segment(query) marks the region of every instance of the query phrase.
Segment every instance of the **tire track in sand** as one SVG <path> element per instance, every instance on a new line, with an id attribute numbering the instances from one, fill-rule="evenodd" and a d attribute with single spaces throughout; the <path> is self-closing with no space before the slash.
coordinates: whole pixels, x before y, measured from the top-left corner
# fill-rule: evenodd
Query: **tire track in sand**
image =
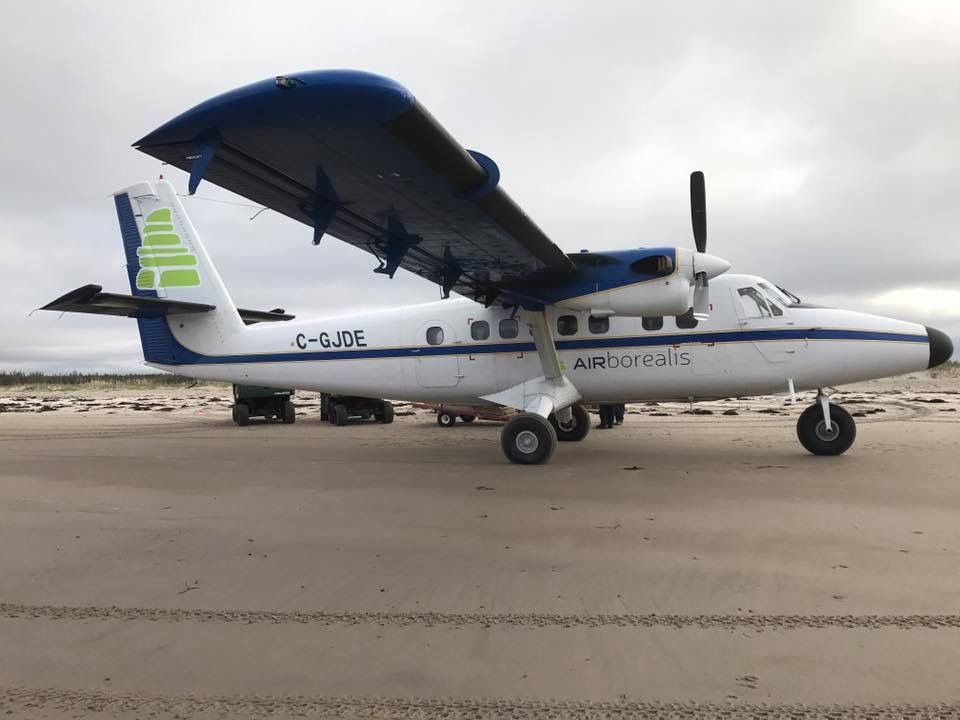
<path id="1" fill-rule="evenodd" d="M 656 718 L 674 718 L 678 720 L 721 718 L 728 720 L 794 720 L 825 717 L 924 720 L 960 718 L 960 703 L 885 705 L 708 703 L 688 701 L 650 702 L 633 700 L 609 701 L 455 698 L 390 698 L 283 696 L 218 696 L 166 695 L 16 687 L 0 689 L 0 711 L 15 714 L 40 710 L 78 712 L 87 717 L 94 713 L 110 717 L 122 712 L 184 718 L 203 713 L 205 717 L 270 717 L 311 716 L 389 720 L 414 717 L 423 720 L 475 720 L 481 718 L 582 718 L 618 720 Z"/>
<path id="2" fill-rule="evenodd" d="M 941 629 L 960 628 L 960 614 L 918 614 L 904 615 L 882 614 L 846 615 L 760 614 L 604 614 L 428 612 L 275 611 L 266 610 L 163 608 L 102 606 L 64 606 L 0 603 L 0 618 L 60 620 L 112 620 L 178 623 L 184 622 L 302 624 L 330 626 L 374 624 L 388 626 L 462 627 L 466 626 L 565 627 L 652 627 L 718 629 L 787 630 L 819 628 L 882 629 Z"/>

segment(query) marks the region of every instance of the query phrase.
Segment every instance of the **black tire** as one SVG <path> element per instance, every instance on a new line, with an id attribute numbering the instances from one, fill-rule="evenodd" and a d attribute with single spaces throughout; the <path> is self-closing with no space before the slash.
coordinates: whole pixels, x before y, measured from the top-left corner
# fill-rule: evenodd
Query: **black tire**
<path id="1" fill-rule="evenodd" d="M 347 425 L 349 418 L 347 408 L 342 404 L 335 404 L 329 411 L 331 419 L 331 423 L 336 426 L 342 427 Z"/>
<path id="2" fill-rule="evenodd" d="M 381 424 L 391 424 L 394 420 L 394 410 L 391 402 L 383 400 L 381 412 L 375 417 Z"/>
<path id="3" fill-rule="evenodd" d="M 554 428 L 558 441 L 567 442 L 572 442 L 581 441 L 589 434 L 591 423 L 589 414 L 582 405 L 577 404 L 572 407 L 572 418 L 570 424 L 566 427 L 560 425 L 556 418 L 555 414 L 550 414 L 550 421 Z"/>
<path id="4" fill-rule="evenodd" d="M 797 433 L 800 443 L 812 454 L 824 456 L 834 456 L 842 454 L 852 446 L 856 437 L 856 423 L 849 413 L 837 405 L 829 404 L 831 423 L 831 432 L 827 433 L 820 402 L 816 402 L 805 410 L 800 416 L 797 422 Z"/>
<path id="5" fill-rule="evenodd" d="M 447 428 L 453 427 L 456 422 L 456 416 L 453 414 L 446 411 L 440 411 L 437 415 L 437 424 L 442 427 Z"/>
<path id="6" fill-rule="evenodd" d="M 476 416 L 472 415 L 460 415 L 459 417 L 461 421 L 468 424 L 473 422 L 476 420 Z"/>
<path id="7" fill-rule="evenodd" d="M 281 418 L 283 423 L 288 424 L 293 424 L 296 419 L 296 411 L 292 402 L 288 400 L 283 402 Z"/>
<path id="8" fill-rule="evenodd" d="M 238 426 L 247 426 L 250 421 L 249 407 L 243 403 L 237 403 L 234 407 L 234 420 Z"/>
<path id="9" fill-rule="evenodd" d="M 557 436 L 552 424 L 546 419 L 538 415 L 530 413 L 522 413 L 511 418 L 501 432 L 501 446 L 504 453 L 511 462 L 519 464 L 542 464 L 548 461 L 556 448 Z"/>

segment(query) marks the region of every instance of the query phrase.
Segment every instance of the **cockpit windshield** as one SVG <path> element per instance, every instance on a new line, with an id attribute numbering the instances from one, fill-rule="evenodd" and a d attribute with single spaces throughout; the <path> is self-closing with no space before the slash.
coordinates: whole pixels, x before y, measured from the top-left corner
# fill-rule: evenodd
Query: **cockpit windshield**
<path id="1" fill-rule="evenodd" d="M 757 283 L 762 289 L 767 297 L 780 303 L 786 305 L 796 304 L 801 302 L 797 296 L 779 286 L 776 286 L 764 281 Z"/>
<path id="2" fill-rule="evenodd" d="M 781 286 L 776 286 L 766 281 L 762 281 L 758 283 L 765 293 L 772 298 L 776 298 L 780 302 L 787 305 L 797 304 L 801 303 L 801 299 Z"/>

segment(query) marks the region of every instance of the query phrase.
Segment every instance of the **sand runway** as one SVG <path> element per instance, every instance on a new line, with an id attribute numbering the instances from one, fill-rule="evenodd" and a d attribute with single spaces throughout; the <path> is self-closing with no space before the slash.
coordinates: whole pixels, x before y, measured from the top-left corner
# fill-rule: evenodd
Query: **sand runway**
<path id="1" fill-rule="evenodd" d="M 297 425 L 232 426 L 222 390 L 161 391 L 125 397 L 99 393 L 0 396 L 0 711 L 23 717 L 355 717 L 376 718 L 575 717 L 960 717 L 960 397 L 953 384 L 920 379 L 848 388 L 843 400 L 861 424 L 856 446 L 840 459 L 813 458 L 799 449 L 792 424 L 798 411 L 779 398 L 703 404 L 710 414 L 687 414 L 681 405 L 632 406 L 625 427 L 559 448 L 551 466 L 518 469 L 503 461 L 493 424 L 438 428 L 429 415 L 404 408 L 395 425 L 328 426 L 316 419 L 314 398 L 303 396 Z"/>

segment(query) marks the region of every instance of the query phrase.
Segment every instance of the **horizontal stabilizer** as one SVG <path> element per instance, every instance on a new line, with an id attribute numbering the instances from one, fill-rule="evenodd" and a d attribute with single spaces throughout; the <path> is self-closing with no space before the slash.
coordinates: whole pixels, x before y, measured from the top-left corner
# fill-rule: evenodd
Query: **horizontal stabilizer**
<path id="1" fill-rule="evenodd" d="M 204 313 L 215 309 L 214 305 L 173 300 L 151 297 L 138 297 L 127 295 L 102 292 L 102 287 L 95 284 L 88 284 L 65 294 L 39 309 L 53 311 L 111 315 L 138 318 L 155 318 L 170 315 Z M 238 309 L 241 319 L 247 324 L 268 321 L 280 321 L 293 319 L 294 315 L 289 315 L 282 312 Z"/>
<path id="2" fill-rule="evenodd" d="M 267 311 L 254 310 L 238 308 L 238 313 L 245 324 L 249 325 L 261 322 L 287 321 L 294 319 L 295 315 L 286 314 L 283 310 L 279 309 Z"/>

